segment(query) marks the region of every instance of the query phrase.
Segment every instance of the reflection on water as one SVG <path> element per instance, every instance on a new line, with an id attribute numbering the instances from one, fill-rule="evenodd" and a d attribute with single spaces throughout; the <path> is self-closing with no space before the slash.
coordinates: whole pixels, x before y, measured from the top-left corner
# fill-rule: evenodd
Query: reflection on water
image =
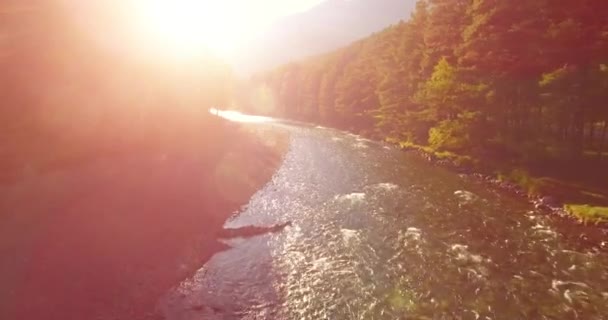
<path id="1" fill-rule="evenodd" d="M 244 114 L 238 111 L 222 110 L 213 108 L 208 111 L 212 114 L 231 121 L 243 123 L 263 123 L 272 122 L 275 120 L 269 117 L 257 116 Z"/>
<path id="2" fill-rule="evenodd" d="M 292 145 L 283 165 L 268 185 L 254 196 L 242 213 L 227 223 L 231 227 L 250 225 L 273 225 L 291 221 L 292 225 L 280 233 L 264 235 L 249 239 L 231 240 L 232 249 L 217 255 L 193 277 L 169 294 L 162 306 L 167 319 L 605 319 L 608 314 L 608 254 L 601 249 L 584 247 L 578 238 L 558 231 L 559 222 L 550 217 L 536 213 L 529 204 L 494 192 L 479 184 L 442 169 L 431 167 L 421 161 L 392 149 L 329 129 L 292 127 Z M 366 148 L 359 148 L 357 143 L 365 143 Z"/>

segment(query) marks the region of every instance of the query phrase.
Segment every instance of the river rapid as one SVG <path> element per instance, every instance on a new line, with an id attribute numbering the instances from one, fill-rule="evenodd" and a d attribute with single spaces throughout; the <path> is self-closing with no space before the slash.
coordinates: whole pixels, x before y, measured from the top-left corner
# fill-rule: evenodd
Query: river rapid
<path id="1" fill-rule="evenodd" d="M 503 194 L 478 181 L 428 164 L 411 154 L 350 134 L 327 128 L 292 125 L 278 122 L 259 124 L 291 131 L 291 144 L 282 166 L 268 184 L 256 194 L 242 210 L 226 223 L 226 227 L 267 226 L 291 222 L 282 232 L 226 241 L 233 248 L 217 254 L 192 277 L 179 285 L 162 300 L 159 306 L 166 319 L 186 320 L 209 319 L 608 319 L 608 252 L 600 246 L 588 246 L 561 226 L 562 220 L 537 212 L 527 201 Z"/>

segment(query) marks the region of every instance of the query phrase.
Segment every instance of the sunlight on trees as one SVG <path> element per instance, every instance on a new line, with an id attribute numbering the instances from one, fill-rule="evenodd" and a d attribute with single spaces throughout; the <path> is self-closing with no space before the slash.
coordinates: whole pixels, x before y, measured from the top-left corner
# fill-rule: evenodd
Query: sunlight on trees
<path id="1" fill-rule="evenodd" d="M 587 0 L 575 3 L 558 3 L 547 1 L 531 1 L 516 3 L 493 0 L 420 0 L 410 20 L 396 25 L 335 52 L 284 66 L 256 77 L 256 81 L 274 89 L 274 95 L 285 116 L 328 124 L 373 135 L 378 138 L 430 145 L 439 150 L 492 153 L 496 157 L 513 156 L 528 160 L 553 158 L 579 158 L 591 151 L 599 157 L 608 149 L 608 115 L 605 103 L 608 99 L 607 61 L 608 3 L 600 0 Z"/>

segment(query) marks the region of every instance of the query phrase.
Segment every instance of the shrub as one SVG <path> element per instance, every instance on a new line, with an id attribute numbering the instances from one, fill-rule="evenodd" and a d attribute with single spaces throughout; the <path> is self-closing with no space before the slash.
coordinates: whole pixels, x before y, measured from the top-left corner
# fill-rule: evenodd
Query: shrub
<path id="1" fill-rule="evenodd" d="M 441 122 L 438 126 L 431 128 L 429 132 L 429 143 L 430 147 L 436 150 L 450 150 L 455 151 L 464 149 L 469 143 L 469 136 L 466 131 L 466 127 L 458 120 L 447 120 Z"/>
<path id="2" fill-rule="evenodd" d="M 564 208 L 567 212 L 575 217 L 585 224 L 589 222 L 597 224 L 602 223 L 608 223 L 608 207 L 596 207 L 588 205 L 581 205 L 569 204 L 564 206 Z"/>

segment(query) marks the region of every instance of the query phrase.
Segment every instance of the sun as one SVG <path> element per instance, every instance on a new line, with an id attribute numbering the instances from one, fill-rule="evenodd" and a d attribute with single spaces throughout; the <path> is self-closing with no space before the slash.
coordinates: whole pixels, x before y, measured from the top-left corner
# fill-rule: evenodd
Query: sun
<path id="1" fill-rule="evenodd" d="M 183 56 L 191 56 L 199 54 L 204 51 L 213 53 L 224 57 L 233 54 L 238 45 L 239 33 L 244 27 L 245 19 L 239 14 L 241 10 L 234 10 L 231 1 L 217 0 L 137 0 L 135 7 L 140 32 L 148 43 L 155 46 L 155 50 L 161 50 L 167 53 Z"/>

